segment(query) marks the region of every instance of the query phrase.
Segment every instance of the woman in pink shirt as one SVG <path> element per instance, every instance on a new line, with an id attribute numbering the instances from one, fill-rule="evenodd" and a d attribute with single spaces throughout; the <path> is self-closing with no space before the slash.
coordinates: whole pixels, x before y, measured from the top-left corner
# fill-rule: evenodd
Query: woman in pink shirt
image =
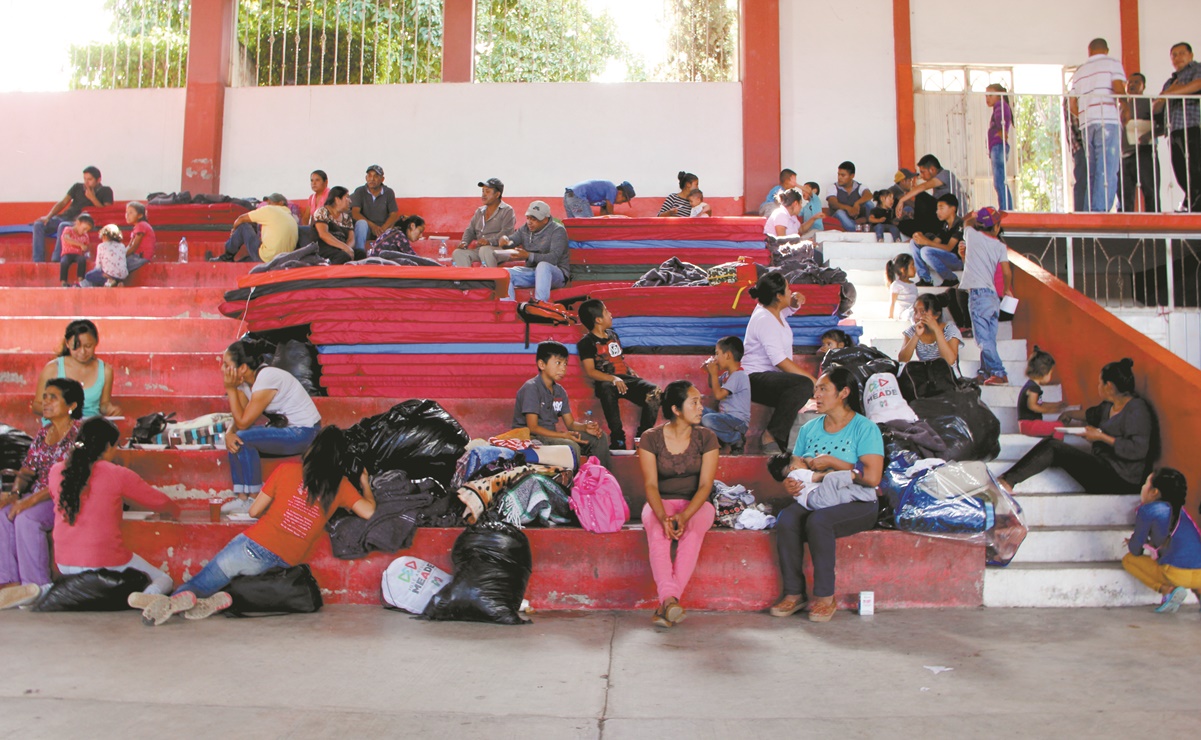
<path id="1" fill-rule="evenodd" d="M 308 212 L 306 224 L 311 227 L 315 224 L 314 217 L 317 210 L 325 205 L 329 193 L 328 178 L 326 173 L 322 170 L 318 169 L 313 171 L 310 176 L 310 186 L 313 193 L 308 200 Z"/>
<path id="2" fill-rule="evenodd" d="M 146 593 L 170 593 L 173 583 L 168 575 L 128 549 L 122 540 L 121 527 L 124 500 L 175 517 L 181 512 L 178 504 L 145 482 L 135 472 L 111 462 L 118 448 L 119 434 L 116 426 L 105 418 L 91 418 L 83 423 L 73 451 L 66 461 L 52 467 L 50 475 L 50 492 L 55 503 L 54 550 L 56 564 L 61 574 L 68 575 L 104 568 L 118 571 L 131 568 L 145 573 L 151 580 Z"/>

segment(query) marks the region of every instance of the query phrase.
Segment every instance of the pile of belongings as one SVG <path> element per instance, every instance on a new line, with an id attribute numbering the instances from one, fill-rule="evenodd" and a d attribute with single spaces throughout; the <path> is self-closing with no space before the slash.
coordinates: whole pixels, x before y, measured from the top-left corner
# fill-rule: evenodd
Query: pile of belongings
<path id="1" fill-rule="evenodd" d="M 459 460 L 452 483 L 457 499 L 465 508 L 462 515 L 471 523 L 484 519 L 486 512 L 495 513 L 496 517 L 514 526 L 578 526 L 578 520 L 570 507 L 570 494 L 574 473 L 579 463 L 572 448 L 564 445 L 542 445 L 530 440 L 498 440 L 503 446 L 480 440 L 472 440 L 468 450 Z"/>
<path id="2" fill-rule="evenodd" d="M 1028 531 L 1020 504 L 1000 486 L 983 461 L 949 462 L 939 459 L 922 459 L 909 451 L 892 451 L 879 488 L 894 511 L 893 524 L 897 530 L 985 545 L 987 562 L 991 565 L 1007 565 L 1016 554 Z"/>
<path id="3" fill-rule="evenodd" d="M 410 547 L 418 527 L 452 527 L 462 525 L 461 507 L 439 482 L 431 478 L 411 480 L 404 470 L 392 470 L 370 476 L 370 483 L 376 502 L 375 512 L 367 521 L 350 512 L 339 510 L 326 525 L 335 557 L 348 560 L 362 558 L 374 551 L 393 552 Z"/>
<path id="4" fill-rule="evenodd" d="M 433 596 L 426 606 L 423 616 L 434 621 L 472 621 L 514 625 L 524 623 L 520 611 L 532 569 L 532 555 L 528 538 L 517 526 L 490 516 L 485 520 L 468 526 L 456 540 L 452 550 L 453 573 L 452 580 Z"/>
<path id="5" fill-rule="evenodd" d="M 720 481 L 714 481 L 710 501 L 716 510 L 715 523 L 719 526 L 740 530 L 760 530 L 772 528 L 777 521 L 769 504 L 757 503 L 753 492 L 741 484 L 730 486 Z"/>

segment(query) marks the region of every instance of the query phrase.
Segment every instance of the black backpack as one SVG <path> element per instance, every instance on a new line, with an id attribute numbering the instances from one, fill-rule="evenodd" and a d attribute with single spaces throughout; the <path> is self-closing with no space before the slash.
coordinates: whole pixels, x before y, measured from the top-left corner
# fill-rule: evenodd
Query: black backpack
<path id="1" fill-rule="evenodd" d="M 176 413 L 165 414 L 158 412 L 138 418 L 131 434 L 131 442 L 145 444 L 152 444 L 156 438 L 166 430 L 168 424 L 174 421 Z"/>
<path id="2" fill-rule="evenodd" d="M 273 568 L 259 575 L 235 577 L 224 590 L 232 597 L 232 604 L 224 614 L 233 617 L 280 615 L 298 613 L 314 613 L 324 605 L 320 589 L 308 565 L 302 564 L 285 568 Z"/>
<path id="3" fill-rule="evenodd" d="M 911 402 L 917 399 L 929 398 L 956 391 L 960 388 L 960 381 L 956 379 L 953 371 L 950 366 L 944 359 L 939 358 L 934 360 L 924 361 L 911 361 L 905 364 L 898 378 L 900 390 L 905 400 Z"/>

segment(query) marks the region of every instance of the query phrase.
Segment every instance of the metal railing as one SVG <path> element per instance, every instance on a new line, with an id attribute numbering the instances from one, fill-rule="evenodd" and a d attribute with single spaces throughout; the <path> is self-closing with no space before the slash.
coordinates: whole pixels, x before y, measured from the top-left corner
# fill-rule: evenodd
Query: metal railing
<path id="1" fill-rule="evenodd" d="M 1012 194 L 1015 211 L 1062 213 L 1104 210 L 1092 207 L 1092 174 L 1103 158 L 1090 158 L 1087 154 L 1089 139 L 1070 114 L 1067 95 L 1032 95 L 1005 93 L 1013 114 L 1009 155 L 1004 161 L 1005 184 Z M 915 93 L 918 152 L 934 152 L 946 168 L 960 176 L 971 194 L 973 207 L 1001 204 L 990 154 L 988 131 L 994 109 L 985 102 L 986 92 L 940 92 L 922 91 Z M 1187 209 L 1186 190 L 1175 177 L 1171 138 L 1157 121 L 1148 120 L 1119 125 L 1120 150 L 1111 209 L 1123 212 L 1171 212 Z M 1126 102 L 1140 116 L 1149 116 L 1154 98 L 1127 95 Z M 1201 103 L 1201 96 L 1172 97 L 1173 105 Z M 1201 151 L 1190 152 L 1188 137 L 1182 137 L 1185 156 L 1201 159 Z M 1146 198 L 1138 183 L 1145 181 L 1157 184 Z M 1201 182 L 1192 184 L 1194 199 L 1201 190 Z M 1201 200 L 1192 207 L 1201 212 Z M 1136 147 L 1131 141 L 1145 142 Z"/>
<path id="2" fill-rule="evenodd" d="M 443 0 L 239 0 L 231 85 L 254 86 L 417 83 L 441 81 Z"/>
<path id="3" fill-rule="evenodd" d="M 1197 234 L 1066 232 L 1028 232 L 1007 229 L 1006 236 L 1010 246 L 1091 299 L 1109 309 L 1132 308 L 1159 308 L 1168 311 L 1179 308 L 1201 309 L 1201 239 Z"/>
<path id="4" fill-rule="evenodd" d="M 153 3 L 142 0 L 112 0 L 108 7 L 111 17 L 112 39 L 70 46 L 70 88 L 75 89 L 115 89 L 180 87 L 185 86 L 190 25 L 191 0 L 159 0 Z"/>

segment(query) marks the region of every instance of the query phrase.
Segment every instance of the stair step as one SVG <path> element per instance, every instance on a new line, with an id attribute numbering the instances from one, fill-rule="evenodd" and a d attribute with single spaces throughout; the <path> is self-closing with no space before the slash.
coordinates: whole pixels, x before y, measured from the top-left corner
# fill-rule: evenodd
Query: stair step
<path id="1" fill-rule="evenodd" d="M 1125 533 L 1123 538 L 1129 535 L 1134 522 L 1136 508 L 1139 504 L 1139 497 L 1135 495 L 1098 495 L 1079 493 L 1034 494 L 1018 493 L 1015 497 L 1022 507 L 1024 520 L 1028 527 L 1058 528 L 1079 526 L 1083 523 L 1101 527 L 1121 527 Z"/>
<path id="2" fill-rule="evenodd" d="M 120 350 L 130 352 L 177 352 L 220 353 L 239 336 L 240 322 L 215 314 L 210 318 L 107 318 L 99 323 L 102 342 L 100 352 L 102 356 L 105 350 Z M 45 350 L 54 337 L 61 337 L 64 325 L 64 317 L 38 315 L 0 322 L 0 345 L 6 352 L 19 351 L 35 352 Z"/>
<path id="3" fill-rule="evenodd" d="M 0 317 L 55 316 L 71 317 L 88 316 L 93 318 L 104 317 L 220 318 L 217 308 L 222 301 L 226 288 L 214 287 L 126 287 L 110 289 L 80 290 L 65 290 L 60 287 L 9 287 L 0 292 Z M 232 279 L 228 287 L 235 285 Z"/>
<path id="4" fill-rule="evenodd" d="M 1003 362 L 1019 362 L 1024 365 L 1027 359 L 1026 339 L 1006 339 L 997 341 L 997 349 Z M 892 357 L 897 357 L 905 341 L 902 336 L 873 338 L 872 346 Z M 961 361 L 969 360 L 979 361 L 981 354 L 980 348 L 974 339 L 967 339 L 960 345 L 959 356 Z M 1025 382 L 1024 374 L 1017 376 L 1023 378 L 1022 383 Z"/>
<path id="5" fill-rule="evenodd" d="M 851 317 L 860 326 L 864 328 L 864 339 L 889 338 L 900 338 L 904 329 L 912 324 L 910 322 L 886 318 L 887 313 L 886 309 L 883 317 L 869 314 L 865 311 L 862 315 L 856 310 Z M 1000 322 L 998 326 L 998 341 L 1013 340 L 1012 322 Z M 1025 358 L 1023 358 L 1023 367 Z"/>
<path id="6" fill-rule="evenodd" d="M 1013 563 L 1007 567 L 986 569 L 984 583 L 984 606 L 989 607 L 1052 608 L 1075 607 L 1118 607 L 1159 604 L 1160 597 L 1126 572 L 1119 563 L 1061 563 Z"/>
<path id="7" fill-rule="evenodd" d="M 1067 527 L 1031 527 L 1013 562 L 1018 563 L 1047 563 L 1068 562 L 1091 563 L 1111 563 L 1119 560 L 1128 551 L 1123 540 L 1130 535 L 1131 530 L 1129 526 L 1080 525 Z M 1087 520 L 1093 521 L 1090 515 Z"/>

